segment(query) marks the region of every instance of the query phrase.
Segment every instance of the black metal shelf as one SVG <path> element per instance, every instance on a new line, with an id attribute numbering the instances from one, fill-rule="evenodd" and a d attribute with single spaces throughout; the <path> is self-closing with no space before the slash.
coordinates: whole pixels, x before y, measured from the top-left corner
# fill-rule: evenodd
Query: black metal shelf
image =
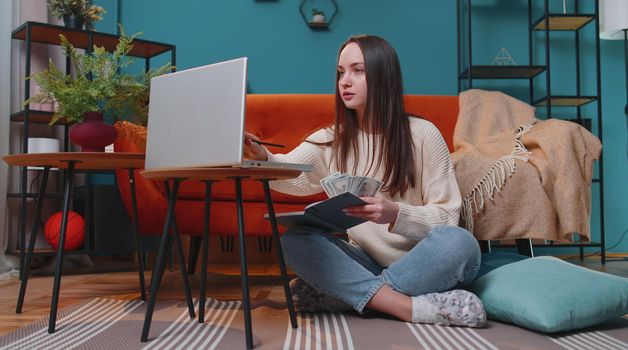
<path id="1" fill-rule="evenodd" d="M 471 68 L 471 79 L 530 79 L 545 71 L 545 66 L 535 65 L 506 65 L 502 66 L 498 65 L 473 65 Z M 459 75 L 459 79 L 469 79 L 469 69 L 467 68 Z"/>
<path id="2" fill-rule="evenodd" d="M 593 13 L 580 13 L 580 1 L 576 0 L 568 14 L 552 13 L 549 9 L 549 0 L 542 0 L 542 13 L 533 15 L 535 0 L 527 0 L 527 11 L 522 16 L 527 15 L 528 28 L 528 56 L 527 65 L 497 66 L 475 65 L 473 59 L 472 12 L 474 7 L 482 8 L 496 5 L 478 4 L 473 5 L 471 0 L 457 0 L 458 68 L 458 92 L 473 88 L 474 79 L 529 79 L 529 95 L 528 102 L 534 106 L 545 107 L 547 118 L 553 118 L 552 107 L 567 107 L 576 108 L 577 118 L 569 120 L 581 124 L 591 132 L 593 117 L 583 118 L 581 107 L 596 101 L 597 112 L 595 116 L 597 135 L 602 141 L 602 112 L 600 76 L 600 53 L 598 13 L 599 15 L 598 1 L 591 1 L 594 5 Z M 552 94 L 551 55 L 551 38 L 549 32 L 568 31 L 573 32 L 575 67 L 575 91 L 573 95 L 560 95 Z M 591 23 L 595 25 L 594 39 L 595 45 L 595 69 L 596 79 L 594 83 L 596 90 L 594 94 L 584 94 L 581 88 L 580 68 L 583 62 L 580 58 L 581 52 L 580 44 L 584 35 L 579 31 Z M 592 183 L 598 184 L 599 197 L 600 233 L 599 243 L 591 242 L 576 242 L 568 244 L 534 245 L 548 247 L 575 247 L 580 248 L 581 257 L 583 248 L 590 247 L 600 247 L 602 265 L 605 261 L 604 189 L 603 182 L 603 156 L 601 155 L 598 164 L 598 178 L 592 179 Z M 534 40 L 545 40 L 542 44 L 545 48 L 543 65 L 538 65 L 534 53 L 535 48 Z M 535 97 L 535 85 L 545 86 L 545 97 Z M 521 249 L 525 245 L 518 242 L 517 247 Z M 543 33 L 546 35 L 532 35 L 535 33 Z M 536 77 L 543 72 L 543 78 Z"/>
<path id="3" fill-rule="evenodd" d="M 51 122 L 54 112 L 34 110 L 21 110 L 10 115 L 10 120 L 14 122 L 24 122 L 27 116 L 30 123 L 41 124 L 48 124 Z M 60 118 L 54 125 L 70 125 L 75 123 L 70 121 L 64 118 Z"/>
<path id="4" fill-rule="evenodd" d="M 38 194 L 36 193 L 26 193 L 24 194 L 20 193 L 7 193 L 7 198 L 13 199 L 25 197 L 26 198 L 38 198 Z M 44 199 L 63 199 L 63 193 L 45 193 L 44 195 Z"/>
<path id="5" fill-rule="evenodd" d="M 548 14 L 549 20 L 549 31 L 576 31 L 582 28 L 595 19 L 595 14 L 554 14 Z M 533 24 L 532 29 L 536 31 L 540 31 L 545 30 L 545 22 L 546 16 L 543 16 Z"/>
<path id="6" fill-rule="evenodd" d="M 55 45 L 59 45 L 59 34 L 63 34 L 75 47 L 85 49 L 91 48 L 91 45 L 96 45 L 100 47 L 104 47 L 107 51 L 114 51 L 119 37 L 116 35 L 86 30 L 75 29 L 51 24 L 27 21 L 12 32 L 12 38 L 26 41 L 30 29 L 30 41 L 36 43 L 41 43 Z M 139 39 L 133 39 L 133 48 L 129 53 L 130 56 L 146 58 L 150 58 L 175 49 L 174 45 Z"/>
<path id="7" fill-rule="evenodd" d="M 28 21 L 21 25 L 12 32 L 12 39 L 24 41 L 24 77 L 19 79 L 26 78 L 31 75 L 31 57 L 33 44 L 37 43 L 58 46 L 60 42 L 59 35 L 63 34 L 74 47 L 90 52 L 94 46 L 103 47 L 106 51 L 111 52 L 115 50 L 120 36 L 87 30 L 74 29 L 57 25 Z M 25 254 L 20 254 L 25 251 L 26 234 L 25 230 L 27 219 L 27 198 L 37 198 L 36 194 L 29 192 L 27 181 L 28 167 L 20 167 L 20 182 L 19 193 L 8 193 L 7 198 L 20 199 L 19 220 L 18 231 L 9 233 L 18 236 L 16 249 L 8 251 L 8 254 L 20 256 L 20 270 L 23 270 Z M 127 55 L 143 59 L 145 71 L 150 69 L 151 58 L 160 55 L 170 53 L 170 64 L 176 67 L 176 50 L 175 45 L 134 38 L 132 50 Z M 19 153 L 28 153 L 28 139 L 30 135 L 29 130 L 31 124 L 49 124 L 52 119 L 54 113 L 49 111 L 32 110 L 27 105 L 26 109 L 10 114 L 10 122 L 22 123 L 22 131 Z M 61 118 L 55 125 L 64 126 L 63 150 L 67 151 L 70 149 L 68 140 L 69 126 L 74 123 Z M 109 255 L 122 252 L 105 252 L 82 250 L 67 253 L 72 254 Z M 31 97 L 30 79 L 25 79 L 23 94 L 24 101 Z M 45 199 L 59 199 L 63 197 L 58 193 L 45 194 Z M 65 71 L 67 75 L 70 71 L 71 65 L 70 59 L 65 59 Z M 113 173 L 113 171 L 75 171 L 79 173 Z M 55 253 L 45 252 L 35 252 L 35 255 L 51 255 Z M 73 193 L 74 197 L 88 197 Z M 86 217 L 87 221 L 91 220 Z"/>
<path id="8" fill-rule="evenodd" d="M 329 27 L 329 23 L 327 22 L 310 22 L 312 21 L 308 22 L 307 23 L 310 28 L 317 29 L 326 29 Z"/>
<path id="9" fill-rule="evenodd" d="M 597 96 L 568 96 L 550 95 L 550 103 L 552 107 L 579 107 L 597 100 Z M 546 96 L 535 101 L 534 104 L 536 106 L 547 106 L 548 101 L 548 97 Z"/>

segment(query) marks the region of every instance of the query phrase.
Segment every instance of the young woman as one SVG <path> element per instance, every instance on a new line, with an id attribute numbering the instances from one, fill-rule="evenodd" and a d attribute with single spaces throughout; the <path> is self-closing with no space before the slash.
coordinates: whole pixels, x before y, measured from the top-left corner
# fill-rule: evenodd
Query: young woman
<path id="1" fill-rule="evenodd" d="M 313 133 L 300 145 L 288 154 L 273 154 L 255 142 L 255 135 L 245 134 L 246 155 L 254 159 L 313 164 L 313 171 L 301 174 L 297 179 L 271 182 L 273 190 L 296 195 L 307 195 L 322 192 L 320 180 L 336 172 L 373 177 L 384 183 L 377 196 L 361 198 L 368 204 L 345 209 L 346 213 L 369 220 L 348 230 L 349 243 L 328 232 L 310 227 L 299 227 L 288 230 L 281 239 L 286 262 L 301 279 L 314 288 L 313 292 L 338 299 L 360 313 L 370 309 L 391 315 L 408 322 L 480 327 L 486 323 L 486 315 L 480 299 L 468 291 L 453 288 L 470 283 L 477 274 L 480 263 L 479 245 L 470 233 L 458 227 L 461 198 L 447 146 L 437 128 L 428 121 L 407 115 L 404 110 L 402 79 L 397 53 L 388 42 L 376 36 L 362 35 L 349 38 L 339 49 L 336 79 L 336 115 L 334 125 Z"/>

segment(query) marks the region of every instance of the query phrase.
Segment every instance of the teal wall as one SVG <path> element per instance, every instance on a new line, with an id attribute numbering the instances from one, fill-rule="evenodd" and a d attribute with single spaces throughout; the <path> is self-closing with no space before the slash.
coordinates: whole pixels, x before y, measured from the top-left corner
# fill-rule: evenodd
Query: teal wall
<path id="1" fill-rule="evenodd" d="M 190 0 L 186 1 L 144 0 L 123 1 L 99 0 L 109 12 L 96 28 L 106 32 L 116 32 L 116 13 L 128 33 L 143 32 L 142 38 L 175 44 L 177 52 L 177 66 L 179 70 L 242 56 L 249 56 L 249 88 L 252 93 L 332 93 L 337 47 L 350 35 L 364 33 L 379 35 L 390 41 L 397 49 L 403 69 L 406 94 L 457 94 L 456 1 L 406 0 L 383 1 L 379 0 L 337 0 L 340 9 L 328 31 L 314 31 L 305 24 L 298 11 L 298 0 Z M 623 112 L 626 99 L 623 46 L 621 41 L 601 41 L 602 85 L 602 112 L 603 116 L 606 238 L 607 246 L 614 244 L 628 227 L 628 211 L 625 204 L 628 194 L 627 123 Z M 519 65 L 528 62 L 527 37 L 527 0 L 474 0 L 474 63 L 490 65 L 500 48 L 505 47 Z M 552 43 L 553 90 L 558 93 L 567 94 L 574 92 L 574 70 L 572 34 L 555 32 Z M 581 71 L 584 93 L 595 94 L 593 25 L 583 30 L 583 67 Z M 527 100 L 527 83 L 510 80 L 481 82 L 476 86 L 491 89 L 500 88 L 517 97 Z M 599 236 L 599 215 L 594 209 L 592 227 L 594 239 Z M 554 114 L 573 118 L 575 108 L 555 109 Z M 596 116 L 596 105 L 592 104 L 583 109 L 583 117 Z M 612 252 L 628 252 L 628 236 Z M 535 56 L 542 65 L 544 54 L 542 45 L 536 45 Z M 592 0 L 581 0 L 583 10 L 591 8 Z M 553 0 L 553 10 L 561 11 L 562 1 Z M 551 250 L 552 254 L 563 254 L 567 250 Z M 536 34 L 538 44 L 543 44 L 542 36 Z M 154 61 L 158 64 L 166 61 L 166 57 Z M 539 108 L 539 114 L 544 115 L 545 111 Z"/>

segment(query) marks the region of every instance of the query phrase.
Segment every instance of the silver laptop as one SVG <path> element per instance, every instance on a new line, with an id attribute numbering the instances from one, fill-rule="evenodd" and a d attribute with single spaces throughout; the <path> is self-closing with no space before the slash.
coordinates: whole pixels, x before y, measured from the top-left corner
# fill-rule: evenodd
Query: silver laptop
<path id="1" fill-rule="evenodd" d="M 145 169 L 191 167 L 262 167 L 295 169 L 302 171 L 312 171 L 312 165 L 249 160 L 243 160 L 245 113 L 247 57 L 181 71 L 153 78 L 151 82 Z"/>

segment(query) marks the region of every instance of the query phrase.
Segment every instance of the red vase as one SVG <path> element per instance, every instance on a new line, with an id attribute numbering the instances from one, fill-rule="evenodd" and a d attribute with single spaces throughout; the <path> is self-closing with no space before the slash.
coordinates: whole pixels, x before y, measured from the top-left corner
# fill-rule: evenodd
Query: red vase
<path id="1" fill-rule="evenodd" d="M 69 137 L 72 142 L 81 147 L 82 152 L 104 152 L 105 147 L 113 143 L 116 137 L 116 131 L 114 127 L 103 122 L 103 115 L 99 112 L 85 112 L 83 115 L 83 121 L 75 124 L 69 129 Z"/>

